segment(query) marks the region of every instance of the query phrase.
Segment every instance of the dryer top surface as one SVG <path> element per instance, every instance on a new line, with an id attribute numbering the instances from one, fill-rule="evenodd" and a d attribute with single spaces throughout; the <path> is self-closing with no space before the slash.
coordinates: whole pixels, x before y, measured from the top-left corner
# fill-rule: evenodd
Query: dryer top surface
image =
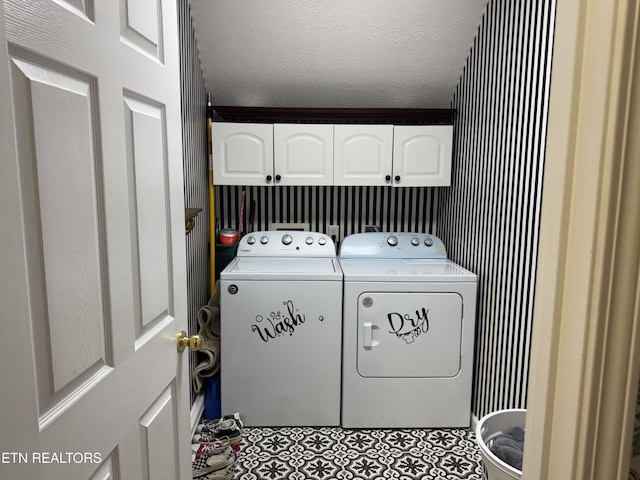
<path id="1" fill-rule="evenodd" d="M 352 259 L 339 258 L 345 281 L 388 282 L 392 281 L 415 282 L 474 282 L 478 280 L 476 275 L 449 260 L 436 259 Z"/>

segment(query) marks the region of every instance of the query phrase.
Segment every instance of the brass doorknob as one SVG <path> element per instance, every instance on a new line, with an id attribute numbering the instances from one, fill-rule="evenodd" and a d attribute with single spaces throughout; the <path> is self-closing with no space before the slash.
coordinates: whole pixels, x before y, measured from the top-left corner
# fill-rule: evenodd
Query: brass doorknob
<path id="1" fill-rule="evenodd" d="M 182 352 L 188 347 L 194 351 L 198 351 L 201 349 L 203 341 L 202 337 L 199 335 L 194 335 L 188 338 L 186 332 L 183 330 L 178 333 L 178 342 L 177 346 L 178 352 Z"/>

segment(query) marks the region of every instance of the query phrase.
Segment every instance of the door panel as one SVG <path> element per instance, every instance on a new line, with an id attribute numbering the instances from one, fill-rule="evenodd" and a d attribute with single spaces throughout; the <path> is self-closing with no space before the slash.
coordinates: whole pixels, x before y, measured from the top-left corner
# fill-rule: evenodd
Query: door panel
<path id="1" fill-rule="evenodd" d="M 357 371 L 362 377 L 417 377 L 430 378 L 443 377 L 447 378 L 456 376 L 460 372 L 462 328 L 462 297 L 457 293 L 430 293 L 426 292 L 414 293 L 396 292 L 392 293 L 364 292 L 358 297 L 358 330 Z"/>
<path id="2" fill-rule="evenodd" d="M 162 49 L 162 31 L 160 27 L 160 3 L 155 0 L 120 0 L 120 9 L 121 35 L 122 41 L 131 47 L 163 62 Z"/>
<path id="3" fill-rule="evenodd" d="M 163 141 L 166 134 L 164 126 L 162 108 L 148 101 L 125 96 L 124 101 L 125 129 L 127 148 L 127 159 L 133 180 L 131 196 L 134 204 L 132 214 L 136 220 L 134 227 L 136 234 L 134 257 L 137 257 L 136 281 L 139 314 L 135 316 L 141 321 L 135 326 L 138 335 L 168 315 L 169 309 L 169 280 L 170 276 L 167 222 L 166 173 L 167 169 Z"/>
<path id="4" fill-rule="evenodd" d="M 12 78 L 15 90 L 15 121 L 23 127 L 19 149 L 19 163 L 26 236 L 26 260 L 29 270 L 30 318 L 35 354 L 34 373 L 36 380 L 40 421 L 46 423 L 47 413 L 64 403 L 66 397 L 105 368 L 111 355 L 105 336 L 106 331 L 103 292 L 104 246 L 101 241 L 104 229 L 104 211 L 97 185 L 97 174 L 101 169 L 92 134 L 95 121 L 95 107 L 92 101 L 93 82 L 76 72 L 61 72 L 43 65 L 44 59 L 23 60 L 14 54 L 11 58 Z M 57 161 L 59 155 L 69 160 L 64 166 Z"/>
<path id="5" fill-rule="evenodd" d="M 116 471 L 117 460 L 114 459 L 112 455 L 111 455 L 104 459 L 103 458 L 101 464 L 96 471 L 90 478 L 90 480 L 107 480 L 118 479 L 120 478 Z"/>
<path id="6" fill-rule="evenodd" d="M 174 453 L 176 445 L 179 440 L 175 428 L 175 406 L 172 388 L 166 388 L 140 419 L 140 433 L 145 474 L 144 478 L 164 480 L 163 479 L 171 480 L 175 478 L 179 478 L 179 474 Z M 174 444 L 170 443 L 166 439 L 174 439 Z"/>
<path id="7" fill-rule="evenodd" d="M 190 478 L 188 358 L 177 354 L 176 333 L 186 327 L 186 284 L 184 218 L 176 12 L 174 1 L 130 2 L 76 2 L 5 0 L 0 6 L 0 146 L 2 157 L 0 164 L 0 223 L 11 228 L 0 228 L 0 301 L 5 335 L 0 336 L 0 383 L 12 386 L 1 393 L 0 431 L 13 433 L 0 436 L 0 451 L 24 453 L 28 461 L 0 463 L 0 478 L 30 479 L 139 478 Z M 55 452 L 72 452 L 81 461 L 51 462 Z M 127 30 L 138 32 L 129 38 Z"/>

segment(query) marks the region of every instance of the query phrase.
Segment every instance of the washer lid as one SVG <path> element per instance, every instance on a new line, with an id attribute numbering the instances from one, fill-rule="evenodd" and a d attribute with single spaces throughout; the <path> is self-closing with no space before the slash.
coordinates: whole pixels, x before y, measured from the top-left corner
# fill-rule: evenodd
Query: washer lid
<path id="1" fill-rule="evenodd" d="M 477 276 L 471 272 L 448 260 L 428 259 L 339 259 L 345 281 L 388 282 L 393 281 L 416 282 L 446 282 L 477 281 Z"/>
<path id="2" fill-rule="evenodd" d="M 236 257 L 221 273 L 221 279 L 270 280 L 342 280 L 342 271 L 336 258 L 302 258 L 280 257 Z"/>

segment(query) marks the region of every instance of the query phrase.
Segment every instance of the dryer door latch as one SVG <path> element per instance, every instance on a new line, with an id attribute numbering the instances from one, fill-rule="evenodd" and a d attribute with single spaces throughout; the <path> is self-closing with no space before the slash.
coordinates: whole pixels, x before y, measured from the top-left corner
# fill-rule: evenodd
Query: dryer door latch
<path id="1" fill-rule="evenodd" d="M 364 322 L 363 325 L 363 334 L 364 338 L 363 343 L 363 347 L 369 349 L 378 345 L 379 344 L 379 340 L 374 339 L 374 329 L 378 330 L 378 327 L 374 325 L 370 322 Z"/>

